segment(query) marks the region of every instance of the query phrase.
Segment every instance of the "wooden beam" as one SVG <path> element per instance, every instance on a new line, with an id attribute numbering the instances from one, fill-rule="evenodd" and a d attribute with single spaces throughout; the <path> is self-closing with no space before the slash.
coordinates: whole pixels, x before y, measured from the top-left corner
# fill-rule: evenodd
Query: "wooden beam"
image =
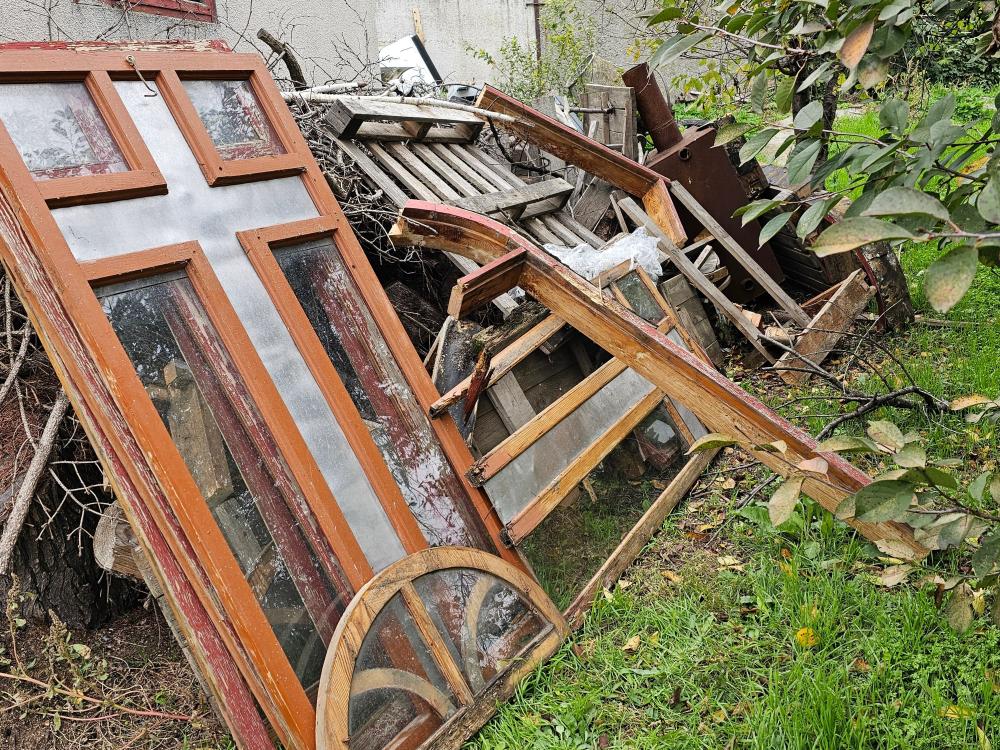
<path id="1" fill-rule="evenodd" d="M 664 521 L 711 463 L 719 451 L 711 450 L 692 456 L 635 525 L 625 536 L 598 571 L 584 587 L 564 613 L 570 627 L 575 629 L 582 625 L 585 614 L 601 591 L 615 582 L 633 562 L 653 535 L 660 529 Z"/>
<path id="2" fill-rule="evenodd" d="M 452 292 L 447 313 L 456 318 L 463 318 L 471 311 L 480 307 L 485 303 L 492 302 L 493 298 L 517 286 L 524 266 L 527 251 L 519 250 L 500 257 L 473 273 L 458 280 Z"/>
<path id="3" fill-rule="evenodd" d="M 771 297 L 776 302 L 788 313 L 795 322 L 804 327 L 810 323 L 808 317 L 801 308 L 767 272 L 742 247 L 694 197 L 684 186 L 677 182 L 672 182 L 669 186 L 670 193 L 678 199 L 691 213 L 719 242 L 729 253 Z"/>
<path id="4" fill-rule="evenodd" d="M 509 115 L 517 119 L 514 123 L 497 123 L 499 127 L 514 133 L 524 140 L 624 191 L 645 203 L 648 195 L 651 202 L 649 208 L 655 219 L 675 244 L 683 245 L 687 237 L 669 194 L 665 188 L 668 181 L 652 170 L 640 165 L 621 154 L 526 105 L 488 85 L 483 89 L 476 103 L 479 108 Z"/>
<path id="5" fill-rule="evenodd" d="M 496 192 L 470 197 L 466 197 L 451 201 L 455 205 L 477 213 L 490 214 L 501 212 L 509 212 L 513 220 L 517 219 L 530 204 L 554 198 L 559 199 L 560 209 L 573 190 L 573 186 L 560 178 L 554 178 L 502 192 Z"/>
<path id="6" fill-rule="evenodd" d="M 776 362 L 775 368 L 784 382 L 794 385 L 803 385 L 810 378 L 809 362 L 819 365 L 837 345 L 850 328 L 853 321 L 868 304 L 876 292 L 867 283 L 863 270 L 859 269 L 843 282 L 834 294 L 819 311 L 808 327 L 795 341 L 794 348 L 798 355 L 787 352 Z"/>

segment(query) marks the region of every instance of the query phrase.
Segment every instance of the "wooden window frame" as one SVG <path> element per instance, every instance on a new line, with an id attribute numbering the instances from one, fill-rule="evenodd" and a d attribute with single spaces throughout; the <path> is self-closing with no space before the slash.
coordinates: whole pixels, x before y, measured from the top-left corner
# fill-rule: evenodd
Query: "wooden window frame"
<path id="1" fill-rule="evenodd" d="M 29 83 L 74 82 L 82 83 L 91 97 L 115 144 L 121 153 L 128 167 L 127 172 L 42 179 L 32 176 L 47 204 L 52 208 L 77 204 L 102 202 L 167 193 L 166 183 L 106 71 L 82 72 L 75 76 L 63 77 L 48 75 L 42 77 L 4 70 L 0 78 L 2 83 Z M 17 149 L 5 125 L 0 120 L 0 141 L 5 146 Z"/>
<path id="2" fill-rule="evenodd" d="M 198 21 L 208 23 L 218 23 L 218 18 L 216 0 L 203 0 L 203 2 L 194 2 L 190 0 L 127 0 L 128 10 L 164 16 Z M 122 0 L 101 0 L 106 4 L 122 9 Z"/>
<path id="3" fill-rule="evenodd" d="M 177 499 L 200 495 L 91 288 L 94 279 L 122 279 L 140 272 L 120 257 L 85 267 L 73 254 L 50 209 L 74 199 L 55 195 L 32 175 L 6 132 L 0 138 L 0 255 L 72 403 L 101 458 L 116 495 L 150 561 L 181 631 L 240 747 L 273 750 L 274 744 L 253 703 L 257 701 L 281 742 L 288 747 L 310 746 L 316 715 L 267 623 L 265 635 L 250 633 L 261 625 L 259 615 L 238 611 L 248 603 L 238 581 L 220 586 L 236 576 L 231 552 L 204 511 L 177 513 Z M 120 47 L 65 43 L 0 46 L 0 80 L 35 82 L 99 79 L 109 86 L 111 79 L 161 81 L 179 84 L 181 77 L 248 78 L 287 153 L 277 167 L 273 160 L 248 160 L 220 179 L 251 180 L 298 173 L 319 215 L 329 221 L 348 272 L 422 409 L 427 410 L 439 396 L 308 147 L 259 56 L 237 54 L 195 42 L 168 45 L 123 43 Z M 199 278 L 199 298 L 235 360 L 245 367 L 240 347 L 257 359 L 213 274 L 198 273 L 202 257 L 196 245 L 185 243 L 183 247 L 144 252 L 142 273 L 184 265 Z M 473 459 L 453 420 L 437 419 L 431 425 L 474 510 L 503 558 L 523 568 L 519 555 L 502 544 L 502 526 L 484 494 L 463 476 Z M 254 390 L 258 410 L 275 435 L 290 433 L 282 453 L 300 455 L 305 450 L 300 435 L 279 400 L 267 375 L 246 381 Z M 303 494 L 317 502 L 326 495 L 331 526 L 339 512 L 312 460 L 303 456 L 292 472 Z M 345 542 L 328 536 L 350 581 L 362 584 L 371 572 L 352 534 Z M 135 195 L 100 176 L 83 178 L 86 188 L 73 191 L 76 202 L 108 201 Z M 208 154 L 215 149 L 186 95 L 176 98 L 189 106 L 173 113 L 180 129 Z M 131 126 L 136 146 L 144 145 L 115 93 L 116 110 L 106 120 L 113 135 L 122 123 Z M 213 547 L 232 562 L 219 562 L 207 550 Z"/>
<path id="4" fill-rule="evenodd" d="M 326 401 L 344 430 L 346 438 L 358 457 L 406 551 L 412 553 L 428 547 L 427 542 L 368 430 L 360 428 L 363 422 L 354 403 L 273 254 L 273 248 L 329 238 L 337 248 L 337 225 L 330 217 L 322 217 L 237 233 L 237 237 L 286 326 L 295 344 L 315 379 Z"/>
<path id="5" fill-rule="evenodd" d="M 227 350 L 264 422 L 271 428 L 277 453 L 284 460 L 355 593 L 374 575 L 336 502 L 211 267 L 198 242 L 185 242 L 81 264 L 83 273 L 93 288 L 183 269 L 222 346 Z M 307 716 L 313 708 L 226 542 L 205 501 L 177 501 L 181 498 L 203 498 L 200 491 L 103 310 L 100 319 L 90 322 L 109 343 L 105 353 L 109 365 L 117 374 L 120 397 L 132 406 L 133 420 L 141 425 L 145 444 L 158 447 L 157 455 L 179 491 L 170 497 L 172 510 L 199 558 L 208 561 L 207 570 L 221 604 L 241 641 L 265 659 L 270 669 L 263 673 L 264 687 L 290 715 Z"/>
<path id="6" fill-rule="evenodd" d="M 260 70 L 245 70 L 209 71 L 186 71 L 164 70 L 156 78 L 158 88 L 196 158 L 209 185 L 226 185 L 262 179 L 293 175 L 304 171 L 301 156 L 293 152 L 291 134 L 283 127 L 272 97 L 267 96 Z M 247 80 L 285 153 L 244 159 L 225 159 L 212 140 L 184 87 L 183 80 Z"/>

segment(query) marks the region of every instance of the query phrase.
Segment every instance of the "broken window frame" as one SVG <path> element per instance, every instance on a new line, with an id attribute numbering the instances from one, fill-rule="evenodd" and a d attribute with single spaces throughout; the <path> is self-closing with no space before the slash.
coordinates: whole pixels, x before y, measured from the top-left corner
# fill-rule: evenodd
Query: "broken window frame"
<path id="1" fill-rule="evenodd" d="M 102 175 L 77 178 L 69 199 L 55 194 L 29 172 L 12 140 L 0 136 L 0 254 L 73 404 L 100 455 L 119 500 L 149 558 L 185 639 L 239 745 L 263 749 L 274 745 L 253 704 L 257 702 L 284 745 L 297 746 L 314 734 L 315 712 L 273 635 L 238 580 L 236 562 L 219 562 L 204 543 L 225 559 L 232 556 L 223 539 L 197 525 L 204 515 L 184 513 L 184 500 L 199 493 L 90 286 L 94 279 L 123 278 L 138 271 L 119 256 L 87 268 L 75 258 L 49 208 L 69 202 L 89 203 L 138 196 L 150 187 L 115 184 Z M 146 43 L 97 48 L 71 44 L 5 49 L 0 56 L 0 80 L 26 82 L 135 79 L 137 72 L 183 103 L 181 77 L 248 78 L 286 151 L 284 155 L 226 162 L 220 159 L 191 103 L 171 111 L 211 183 L 222 184 L 298 173 L 319 214 L 339 233 L 337 245 L 356 288 L 423 411 L 438 396 L 354 235 L 262 62 L 256 55 L 239 55 L 193 43 L 167 44 Z M 516 565 L 522 565 L 516 553 L 500 544 L 501 526 L 484 496 L 463 477 L 472 457 L 453 422 L 435 419 L 431 426 L 499 555 Z M 246 335 L 222 295 L 214 301 L 208 275 L 201 274 L 201 304 L 215 310 L 217 332 L 227 335 L 229 352 L 243 369 L 258 358 L 248 346 L 246 362 L 233 341 Z M 354 537 L 345 529 L 343 539 L 328 538 L 356 590 L 372 575 Z M 257 389 L 255 400 L 271 429 L 290 436 L 283 453 L 301 454 L 301 437 L 282 407 L 270 407 Z M 143 144 L 116 94 L 112 116 L 102 112 L 123 153 Z M 292 470 L 304 494 L 323 499 L 325 484 L 305 456 Z M 143 272 L 177 266 L 177 246 L 143 258 Z M 187 246 L 189 272 L 200 266 L 199 253 Z M 258 389 L 274 388 L 267 375 L 246 384 Z"/>

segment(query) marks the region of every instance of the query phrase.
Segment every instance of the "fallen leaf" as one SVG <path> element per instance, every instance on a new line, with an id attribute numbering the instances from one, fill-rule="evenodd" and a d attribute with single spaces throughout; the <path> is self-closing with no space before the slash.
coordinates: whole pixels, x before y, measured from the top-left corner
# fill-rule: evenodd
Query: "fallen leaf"
<path id="1" fill-rule="evenodd" d="M 938 715 L 943 718 L 955 720 L 971 718 L 975 715 L 974 711 L 970 708 L 953 704 L 943 707 L 938 711 Z"/>
<path id="2" fill-rule="evenodd" d="M 780 553 L 783 558 L 787 560 L 792 559 L 793 555 L 791 551 L 787 548 L 782 548 Z"/>
<path id="3" fill-rule="evenodd" d="M 726 567 L 733 567 L 741 565 L 741 562 L 736 558 L 732 556 L 722 556 L 717 559 L 720 566 Z"/>
<path id="4" fill-rule="evenodd" d="M 727 478 L 721 485 L 722 489 L 729 490 L 736 488 L 736 481 L 732 478 Z"/>
<path id="5" fill-rule="evenodd" d="M 913 571 L 913 566 L 905 564 L 901 564 L 886 568 L 878 578 L 879 583 L 886 588 L 891 588 L 904 581 Z"/>
<path id="6" fill-rule="evenodd" d="M 612 593 L 606 586 L 603 590 L 603 595 L 606 601 L 611 602 L 614 598 Z"/>
<path id="7" fill-rule="evenodd" d="M 860 657 L 854 659 L 849 668 L 849 671 L 860 673 L 866 673 L 870 671 L 870 664 L 864 659 Z"/>
<path id="8" fill-rule="evenodd" d="M 602 733 L 598 738 L 597 742 L 597 746 L 603 750 L 610 746 L 610 740 L 607 734 Z"/>
<path id="9" fill-rule="evenodd" d="M 821 457 L 814 457 L 814 458 L 802 461 L 796 466 L 799 470 L 810 473 L 822 475 L 826 475 L 829 469 L 829 465 L 827 461 Z"/>
<path id="10" fill-rule="evenodd" d="M 793 513 L 801 493 L 804 478 L 800 476 L 793 476 L 784 481 L 773 494 L 768 504 L 768 513 L 771 524 L 777 527 L 789 520 Z"/>
<path id="11" fill-rule="evenodd" d="M 631 581 L 625 579 L 621 579 L 618 583 L 619 588 L 624 590 L 628 588 L 632 585 Z"/>
<path id="12" fill-rule="evenodd" d="M 662 572 L 662 576 L 668 580 L 673 583 L 681 583 L 683 580 L 683 578 L 675 572 L 667 570 Z"/>
<path id="13" fill-rule="evenodd" d="M 958 411 L 977 406 L 992 403 L 992 400 L 981 395 L 975 394 L 972 394 L 954 399 L 950 403 L 951 410 Z"/>
<path id="14" fill-rule="evenodd" d="M 638 634 L 629 639 L 621 649 L 623 652 L 630 653 L 635 653 L 639 649 L 641 642 L 641 638 Z"/>
<path id="15" fill-rule="evenodd" d="M 727 720 L 728 717 L 726 711 L 723 709 L 719 709 L 714 712 L 711 715 L 712 720 L 716 723 L 721 723 Z"/>
<path id="16" fill-rule="evenodd" d="M 798 630 L 795 635 L 796 642 L 800 647 L 808 649 L 817 646 L 820 641 L 820 637 L 812 627 L 803 627 Z"/>
<path id="17" fill-rule="evenodd" d="M 791 565 L 783 561 L 779 563 L 779 568 L 783 574 L 790 578 L 795 577 L 795 572 Z"/>

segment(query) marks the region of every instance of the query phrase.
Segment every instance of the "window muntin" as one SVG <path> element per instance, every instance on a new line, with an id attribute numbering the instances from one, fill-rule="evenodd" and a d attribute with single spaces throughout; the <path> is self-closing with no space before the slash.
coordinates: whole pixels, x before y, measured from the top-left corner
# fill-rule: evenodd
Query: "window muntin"
<path id="1" fill-rule="evenodd" d="M 333 552 L 319 530 L 300 491 L 263 424 L 185 273 L 175 272 L 98 289 L 103 308 L 209 508 L 303 687 L 313 696 L 329 641 L 352 592 Z"/>
<path id="2" fill-rule="evenodd" d="M 49 82 L 45 83 L 0 83 L 0 117 L 29 170 L 39 180 L 128 172 L 129 167 L 84 82 Z"/>

